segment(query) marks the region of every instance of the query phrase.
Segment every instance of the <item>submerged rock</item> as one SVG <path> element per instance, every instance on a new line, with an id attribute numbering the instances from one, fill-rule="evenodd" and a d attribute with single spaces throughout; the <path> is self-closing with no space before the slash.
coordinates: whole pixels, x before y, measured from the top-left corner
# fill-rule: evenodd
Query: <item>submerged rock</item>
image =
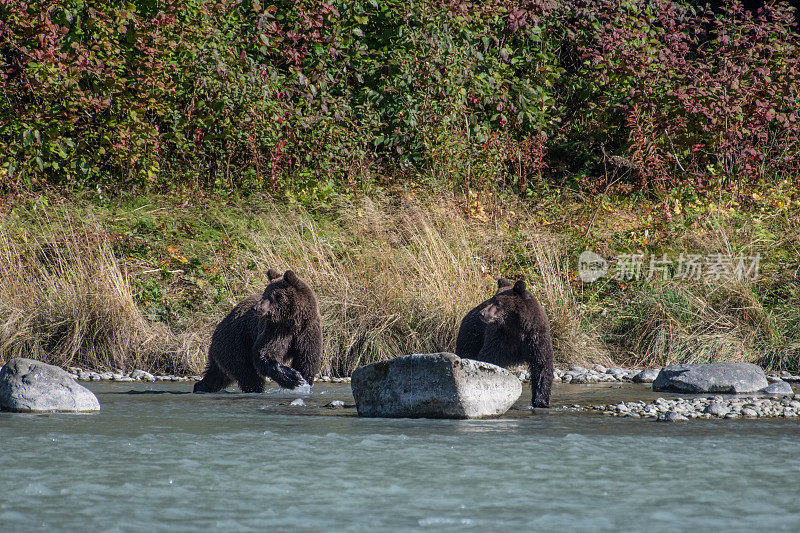
<path id="1" fill-rule="evenodd" d="M 362 367 L 353 372 L 351 384 L 359 416 L 372 417 L 478 418 L 503 415 L 521 395 L 522 385 L 514 374 L 498 366 L 469 359 L 464 359 L 450 353 L 408 355 Z"/>
<path id="2" fill-rule="evenodd" d="M 100 405 L 95 395 L 90 391 L 76 382 L 69 373 L 55 366 L 24 358 L 12 358 L 0 371 L 0 406 L 5 410 L 24 412 L 79 412 L 100 411 Z"/>
<path id="3" fill-rule="evenodd" d="M 763 370 L 757 365 L 750 363 L 736 363 L 726 362 L 722 363 L 669 365 L 662 368 L 653 384 L 653 391 L 668 391 L 686 393 L 727 393 L 732 394 L 757 392 L 769 385 Z"/>

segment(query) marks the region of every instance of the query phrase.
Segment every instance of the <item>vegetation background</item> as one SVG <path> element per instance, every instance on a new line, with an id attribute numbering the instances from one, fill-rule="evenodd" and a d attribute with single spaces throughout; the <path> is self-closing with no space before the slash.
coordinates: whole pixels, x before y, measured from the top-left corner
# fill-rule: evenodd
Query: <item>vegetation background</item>
<path id="1" fill-rule="evenodd" d="M 798 269 L 800 42 L 795 11 L 785 2 L 597 0 L 258 1 L 254 0 L 0 0 L 0 358 L 28 354 L 63 365 L 195 373 L 202 369 L 210 332 L 238 299 L 264 287 L 268 267 L 293 268 L 316 288 L 325 318 L 325 373 L 345 376 L 360 364 L 415 351 L 452 350 L 460 317 L 491 292 L 497 275 L 528 278 L 552 320 L 557 355 L 562 362 L 601 362 L 651 366 L 680 361 L 749 360 L 777 369 L 799 370 L 800 356 Z M 752 280 L 707 275 L 693 281 L 659 276 L 583 283 L 577 274 L 577 254 L 589 248 L 612 260 L 629 253 L 675 260 L 682 254 L 760 257 L 761 272 Z"/>

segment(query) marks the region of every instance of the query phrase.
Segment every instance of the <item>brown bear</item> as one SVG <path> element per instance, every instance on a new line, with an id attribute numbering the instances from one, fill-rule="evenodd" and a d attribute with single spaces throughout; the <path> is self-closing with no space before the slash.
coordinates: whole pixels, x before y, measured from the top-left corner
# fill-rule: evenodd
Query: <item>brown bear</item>
<path id="1" fill-rule="evenodd" d="M 213 333 L 204 378 L 194 386 L 194 392 L 218 392 L 236 381 L 242 392 L 263 392 L 267 376 L 283 388 L 296 388 L 306 382 L 311 386 L 321 365 L 322 339 L 321 319 L 316 298 L 310 287 L 289 270 L 282 275 L 270 268 L 268 275 L 270 282 L 261 295 L 256 294 L 242 301 L 222 320 Z"/>
<path id="2" fill-rule="evenodd" d="M 553 365 L 553 353 L 549 322 L 542 306 L 527 289 L 524 281 L 517 281 L 513 286 L 502 277 L 498 282 L 498 291 L 494 296 L 469 312 L 462 321 L 457 339 L 456 354 L 462 357 L 483 361 L 502 366 L 524 363 L 529 365 L 531 375 L 532 397 L 532 407 L 549 407 L 554 370 Z"/>
<path id="3" fill-rule="evenodd" d="M 483 344 L 483 340 L 487 325 L 480 319 L 480 312 L 489 304 L 490 300 L 486 300 L 468 312 L 462 321 L 459 330 L 456 343 L 456 354 L 460 356 L 472 359 L 476 358 Z M 498 281 L 496 294 L 512 289 L 512 283 L 502 276 Z"/>

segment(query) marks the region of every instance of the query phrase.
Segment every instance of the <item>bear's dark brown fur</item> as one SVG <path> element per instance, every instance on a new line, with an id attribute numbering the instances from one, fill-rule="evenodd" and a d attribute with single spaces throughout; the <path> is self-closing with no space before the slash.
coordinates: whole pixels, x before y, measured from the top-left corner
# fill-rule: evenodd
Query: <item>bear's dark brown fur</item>
<path id="1" fill-rule="evenodd" d="M 263 392 L 267 376 L 284 388 L 294 388 L 302 384 L 304 379 L 310 386 L 321 365 L 322 337 L 321 320 L 315 295 L 311 289 L 289 269 L 282 275 L 270 268 L 268 275 L 270 282 L 261 295 L 256 294 L 242 301 L 222 320 L 213 333 L 206 370 L 203 379 L 195 385 L 194 392 L 216 392 L 225 388 L 235 381 L 243 392 Z"/>
<path id="2" fill-rule="evenodd" d="M 492 298 L 482 303 L 468 313 L 462 321 L 457 340 L 456 354 L 462 357 L 488 362 L 501 366 L 528 363 L 531 372 L 532 402 L 533 407 L 549 407 L 553 376 L 553 352 L 549 321 L 541 305 L 527 289 L 524 281 L 519 281 L 511 287 L 509 282 L 502 278 L 498 282 L 498 291 Z"/>
<path id="3" fill-rule="evenodd" d="M 489 304 L 490 300 L 486 300 L 468 312 L 462 320 L 459 330 L 456 343 L 456 355 L 475 360 L 483 344 L 484 335 L 487 327 L 480 317 L 480 312 Z M 505 278 L 501 277 L 498 281 L 497 294 L 511 289 L 513 284 Z"/>

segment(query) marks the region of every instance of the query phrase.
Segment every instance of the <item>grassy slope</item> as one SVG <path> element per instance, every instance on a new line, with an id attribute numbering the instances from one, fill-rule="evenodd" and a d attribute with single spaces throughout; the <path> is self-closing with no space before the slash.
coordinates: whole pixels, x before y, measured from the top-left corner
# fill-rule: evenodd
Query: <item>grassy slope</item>
<path id="1" fill-rule="evenodd" d="M 17 200 L 0 212 L 0 262 L 9 266 L 0 272 L 0 358 L 27 354 L 59 364 L 99 368 L 133 368 L 184 373 L 201 371 L 212 328 L 237 300 L 264 287 L 267 268 L 292 268 L 309 281 L 318 293 L 325 329 L 324 373 L 346 375 L 361 364 L 405 353 L 452 349 L 460 318 L 475 304 L 491 294 L 496 276 L 528 277 L 552 320 L 557 357 L 563 362 L 616 361 L 627 364 L 654 365 L 675 361 L 754 360 L 777 367 L 797 369 L 800 356 L 798 265 L 798 206 L 774 190 L 772 197 L 723 202 L 679 203 L 673 199 L 613 201 L 549 192 L 523 206 L 513 201 L 488 204 L 422 193 L 397 192 L 336 202 L 332 207 L 310 213 L 298 206 L 279 205 L 266 198 L 186 198 L 157 196 L 115 199 L 38 197 Z M 583 285 L 576 276 L 577 256 L 587 246 L 607 257 L 624 253 L 667 254 L 674 259 L 680 252 L 761 254 L 761 275 L 756 283 L 604 280 Z"/>

